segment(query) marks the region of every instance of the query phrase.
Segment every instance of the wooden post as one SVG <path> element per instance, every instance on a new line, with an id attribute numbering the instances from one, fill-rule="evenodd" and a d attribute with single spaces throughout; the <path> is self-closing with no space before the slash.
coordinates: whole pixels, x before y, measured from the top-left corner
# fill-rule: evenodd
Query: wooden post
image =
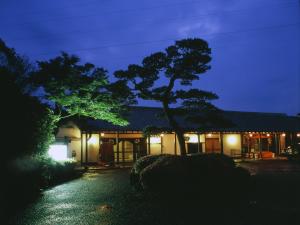
<path id="1" fill-rule="evenodd" d="M 176 133 L 174 133 L 174 141 L 175 139 L 174 146 L 174 152 L 176 156 L 177 154 L 177 140 L 176 136 L 177 138 Z"/>
<path id="2" fill-rule="evenodd" d="M 221 131 L 219 134 L 220 139 L 220 143 L 221 147 L 220 145 L 221 149 L 221 154 L 224 154 L 223 141 L 223 134 Z"/>
<path id="3" fill-rule="evenodd" d="M 80 157 L 81 161 L 81 167 L 83 164 L 83 135 L 82 131 L 80 131 L 81 139 L 81 159 Z"/>
<path id="4" fill-rule="evenodd" d="M 275 145 L 275 151 L 278 156 L 279 154 L 279 148 L 278 135 L 277 133 L 274 133 Z"/>
<path id="5" fill-rule="evenodd" d="M 261 138 L 261 134 L 259 131 L 259 146 L 260 158 L 262 155 L 262 147 Z"/>
<path id="6" fill-rule="evenodd" d="M 125 161 L 125 141 L 122 141 L 122 162 L 124 165 Z"/>
<path id="7" fill-rule="evenodd" d="M 163 154 L 163 138 L 164 137 L 160 136 L 161 142 L 161 154 Z"/>
<path id="8" fill-rule="evenodd" d="M 85 145 L 86 149 L 86 160 L 85 160 L 87 165 L 88 161 L 88 134 L 86 131 L 85 142 L 86 147 Z"/>
<path id="9" fill-rule="evenodd" d="M 150 145 L 151 147 L 150 142 L 150 135 L 148 135 L 147 139 L 148 137 L 148 144 L 147 142 L 148 146 L 148 155 L 152 154 L 151 153 Z"/>
<path id="10" fill-rule="evenodd" d="M 200 137 L 199 132 L 197 132 L 198 146 L 197 145 L 198 149 L 198 153 L 200 153 Z"/>
<path id="11" fill-rule="evenodd" d="M 119 145 L 119 133 L 117 130 L 116 137 L 116 143 L 117 157 L 117 164 L 119 164 L 120 156 L 119 157 L 120 152 Z"/>
<path id="12" fill-rule="evenodd" d="M 98 153 L 98 161 L 100 161 L 101 151 L 101 132 L 98 132 L 98 140 L 99 144 L 98 148 L 99 146 Z"/>

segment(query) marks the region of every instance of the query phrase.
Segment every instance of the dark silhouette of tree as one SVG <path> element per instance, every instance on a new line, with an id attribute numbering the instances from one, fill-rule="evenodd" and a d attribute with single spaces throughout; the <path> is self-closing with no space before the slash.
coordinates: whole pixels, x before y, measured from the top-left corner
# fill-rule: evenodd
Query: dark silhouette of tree
<path id="1" fill-rule="evenodd" d="M 120 81 L 112 84 L 110 84 L 107 78 L 107 72 L 105 69 L 96 67 L 92 64 L 88 63 L 81 65 L 78 57 L 65 53 L 60 54 L 62 55 L 48 61 L 42 61 L 38 62 L 38 70 L 32 77 L 33 84 L 38 88 L 42 88 L 44 92 L 43 98 L 55 106 L 55 107 L 59 120 L 63 118 L 76 115 L 89 117 L 104 120 L 119 125 L 127 125 L 128 123 L 121 115 L 123 111 L 125 111 L 128 104 L 133 102 L 135 99 L 130 97 L 131 93 L 124 82 Z"/>
<path id="2" fill-rule="evenodd" d="M 2 162 L 6 162 L 25 155 L 40 154 L 46 152 L 50 144 L 54 137 L 54 116 L 46 105 L 40 103 L 38 99 L 29 95 L 26 83 L 27 81 L 27 76 L 31 71 L 31 66 L 28 61 L 14 51 L 14 49 L 8 48 L 2 40 L 0 40 L 0 100 L 1 106 L 0 115 L 3 143 L 1 150 Z"/>
<path id="3" fill-rule="evenodd" d="M 127 70 L 120 70 L 113 73 L 119 80 L 126 81 L 132 88 L 133 93 L 138 97 L 147 100 L 154 100 L 161 103 L 164 111 L 165 116 L 178 137 L 180 147 L 181 155 L 186 155 L 184 135 L 184 131 L 176 118 L 180 115 L 186 119 L 201 124 L 206 125 L 208 121 L 217 122 L 218 120 L 216 115 L 219 111 L 215 106 L 211 104 L 211 100 L 219 98 L 216 94 L 198 89 L 176 89 L 179 87 L 191 86 L 194 80 L 198 80 L 200 75 L 211 69 L 208 64 L 211 60 L 211 51 L 207 42 L 201 39 L 183 39 L 185 40 L 176 41 L 174 45 L 167 47 L 164 52 L 158 52 L 144 58 L 141 65 L 129 65 Z M 176 107 L 170 107 L 174 104 L 180 105 Z"/>

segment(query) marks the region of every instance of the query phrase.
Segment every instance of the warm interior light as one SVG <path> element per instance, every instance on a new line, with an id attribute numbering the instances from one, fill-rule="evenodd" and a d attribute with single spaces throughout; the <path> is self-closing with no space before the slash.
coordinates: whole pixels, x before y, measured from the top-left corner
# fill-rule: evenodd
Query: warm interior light
<path id="1" fill-rule="evenodd" d="M 98 140 L 96 136 L 92 136 L 88 141 L 89 144 L 95 144 L 99 141 Z"/>
<path id="2" fill-rule="evenodd" d="M 100 134 L 102 138 L 105 134 L 103 133 L 102 133 Z"/>
<path id="3" fill-rule="evenodd" d="M 54 144 L 49 146 L 48 155 L 53 159 L 57 161 L 63 161 L 68 159 L 67 154 L 67 145 L 61 144 Z"/>
<path id="4" fill-rule="evenodd" d="M 161 142 L 161 137 L 159 136 L 151 136 L 150 139 L 150 143 L 153 144 L 160 144 Z"/>
<path id="5" fill-rule="evenodd" d="M 189 135 L 189 141 L 187 142 L 192 143 L 198 143 L 198 135 Z"/>
<path id="6" fill-rule="evenodd" d="M 227 142 L 232 145 L 236 144 L 237 142 L 237 137 L 233 135 L 229 135 L 227 138 Z"/>

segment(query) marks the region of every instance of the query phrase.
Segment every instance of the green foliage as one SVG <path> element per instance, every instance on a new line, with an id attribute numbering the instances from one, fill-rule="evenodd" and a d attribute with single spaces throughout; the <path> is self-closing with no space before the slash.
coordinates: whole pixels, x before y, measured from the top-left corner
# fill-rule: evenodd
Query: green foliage
<path id="1" fill-rule="evenodd" d="M 130 101 L 130 92 L 128 92 L 128 88 L 124 82 L 118 82 L 110 85 L 107 78 L 107 71 L 102 68 L 98 68 L 91 64 L 87 63 L 83 65 L 79 64 L 79 58 L 75 56 L 71 56 L 63 52 L 62 55 L 48 61 L 44 61 L 38 62 L 39 71 L 32 76 L 32 82 L 37 87 L 42 87 L 45 92 L 44 98 L 53 103 L 61 119 L 67 116 L 78 115 L 105 120 L 114 124 L 125 126 L 129 123 L 121 117 L 121 113 L 125 110 Z"/>

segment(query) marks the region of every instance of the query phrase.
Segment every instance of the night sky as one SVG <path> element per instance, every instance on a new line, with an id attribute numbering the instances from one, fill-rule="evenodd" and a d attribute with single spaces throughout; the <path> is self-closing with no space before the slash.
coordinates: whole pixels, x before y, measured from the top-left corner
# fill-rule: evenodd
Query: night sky
<path id="1" fill-rule="evenodd" d="M 191 37 L 199 37 L 207 40 L 212 50 L 211 70 L 201 76 L 194 86 L 217 93 L 221 98 L 214 103 L 219 107 L 226 110 L 274 112 L 280 112 L 294 115 L 300 112 L 300 8 L 298 0 L 162 0 L 132 0 L 128 1 L 120 0 L 54 0 L 48 1 L 28 0 L 24 1 L 16 0 L 0 0 L 0 36 L 10 47 L 14 47 L 16 51 L 29 57 L 32 61 L 49 59 L 58 55 L 62 50 L 79 56 L 83 62 L 90 62 L 107 69 L 111 75 L 115 69 L 125 69 L 129 63 L 140 63 L 143 57 L 160 50 L 174 43 L 174 40 Z M 140 102 L 144 105 L 157 105 L 154 103 Z"/>

